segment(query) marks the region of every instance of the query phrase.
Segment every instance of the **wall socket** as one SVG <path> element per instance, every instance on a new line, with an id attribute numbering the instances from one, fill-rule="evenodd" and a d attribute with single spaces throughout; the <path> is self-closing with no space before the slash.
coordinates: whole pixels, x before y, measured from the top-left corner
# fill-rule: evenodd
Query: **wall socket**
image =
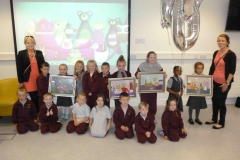
<path id="1" fill-rule="evenodd" d="M 145 44 L 145 39 L 135 39 L 135 44 Z"/>

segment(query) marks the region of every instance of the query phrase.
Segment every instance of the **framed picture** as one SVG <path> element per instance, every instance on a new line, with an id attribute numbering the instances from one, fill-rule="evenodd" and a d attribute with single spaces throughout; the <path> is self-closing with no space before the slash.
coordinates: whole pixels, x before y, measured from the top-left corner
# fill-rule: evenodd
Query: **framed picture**
<path id="1" fill-rule="evenodd" d="M 52 76 L 50 74 L 49 91 L 49 92 L 55 95 L 56 96 L 73 97 L 75 96 L 75 89 L 76 83 L 74 77 L 70 76 L 54 76 L 56 75 Z"/>
<path id="2" fill-rule="evenodd" d="M 141 93 L 150 93 L 165 92 L 165 76 L 164 78 L 165 72 L 139 72 L 140 76 L 138 80 L 138 92 Z"/>
<path id="3" fill-rule="evenodd" d="M 195 96 L 212 96 L 213 88 L 212 89 L 213 83 L 212 75 L 186 75 L 186 83 L 187 81 L 186 90 L 186 95 Z"/>
<path id="4" fill-rule="evenodd" d="M 108 82 L 110 88 L 109 91 L 109 97 L 112 99 L 118 99 L 121 93 L 123 92 L 127 92 L 130 96 L 131 97 L 136 97 L 136 78 L 134 77 L 127 77 L 125 78 L 110 78 L 109 77 Z"/>

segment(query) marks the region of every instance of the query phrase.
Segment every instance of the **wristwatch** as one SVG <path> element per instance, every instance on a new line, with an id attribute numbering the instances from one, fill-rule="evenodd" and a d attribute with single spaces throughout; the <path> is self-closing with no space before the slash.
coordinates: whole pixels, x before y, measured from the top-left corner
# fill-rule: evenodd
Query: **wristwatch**
<path id="1" fill-rule="evenodd" d="M 228 85 L 230 84 L 226 81 L 225 83 Z"/>

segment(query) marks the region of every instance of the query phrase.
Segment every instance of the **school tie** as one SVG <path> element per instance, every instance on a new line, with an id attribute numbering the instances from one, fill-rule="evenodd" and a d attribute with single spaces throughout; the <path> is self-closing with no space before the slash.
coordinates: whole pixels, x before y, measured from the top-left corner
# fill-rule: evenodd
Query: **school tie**
<path id="1" fill-rule="evenodd" d="M 125 76 L 124 72 L 121 72 L 122 76 L 123 79 Z"/>

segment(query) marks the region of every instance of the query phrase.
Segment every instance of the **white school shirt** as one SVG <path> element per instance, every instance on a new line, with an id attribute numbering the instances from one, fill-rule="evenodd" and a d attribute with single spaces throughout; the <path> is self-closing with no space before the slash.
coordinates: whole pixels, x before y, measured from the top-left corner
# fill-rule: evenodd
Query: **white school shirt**
<path id="1" fill-rule="evenodd" d="M 90 108 L 86 103 L 82 105 L 80 105 L 77 103 L 76 102 L 73 106 L 73 108 L 72 113 L 76 115 L 77 122 L 78 121 L 79 121 L 85 118 L 85 117 L 89 117 L 90 113 Z M 85 122 L 85 123 L 89 123 L 89 120 Z"/>

